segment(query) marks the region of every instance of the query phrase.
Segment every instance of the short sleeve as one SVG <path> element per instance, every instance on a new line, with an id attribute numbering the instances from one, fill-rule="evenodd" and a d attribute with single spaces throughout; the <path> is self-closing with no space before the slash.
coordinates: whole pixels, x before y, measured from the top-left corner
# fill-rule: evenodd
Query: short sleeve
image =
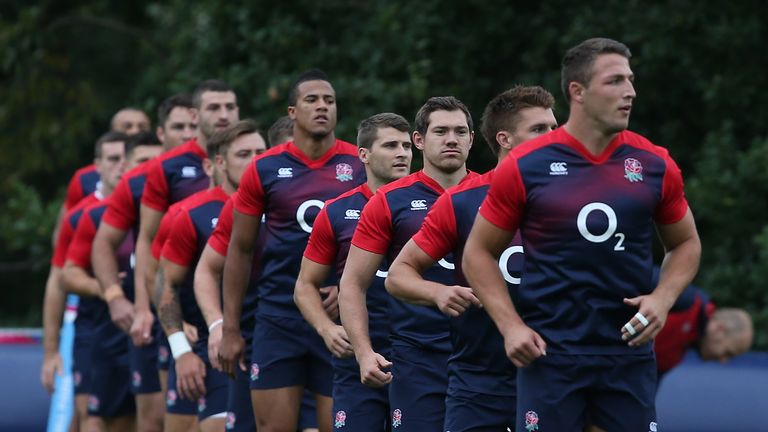
<path id="1" fill-rule="evenodd" d="M 509 154 L 495 171 L 488 194 L 480 207 L 479 212 L 483 217 L 498 228 L 511 232 L 516 232 L 522 218 L 525 201 L 525 188 L 518 168 L 517 159 Z"/>
<path id="2" fill-rule="evenodd" d="M 91 259 L 92 245 L 96 232 L 96 226 L 86 210 L 81 217 L 75 230 L 72 241 L 68 249 L 66 257 L 66 261 L 71 261 L 76 265 L 84 269 L 89 270 L 91 266 Z"/>
<path id="3" fill-rule="evenodd" d="M 137 219 L 137 212 L 131 192 L 128 178 L 125 178 L 120 181 L 111 195 L 106 200 L 107 208 L 101 221 L 121 230 L 126 231 L 133 227 Z"/>
<path id="4" fill-rule="evenodd" d="M 72 214 L 67 214 L 62 223 L 61 229 L 60 229 L 55 243 L 53 256 L 51 261 L 51 265 L 56 267 L 63 268 L 64 264 L 65 264 L 67 251 L 72 241 L 74 234 L 74 230 L 71 223 Z"/>
<path id="5" fill-rule="evenodd" d="M 149 162 L 153 165 L 148 167 L 146 182 L 143 191 L 141 203 L 157 211 L 164 212 L 169 208 L 169 196 L 168 185 L 165 177 L 162 162 L 157 158 Z"/>
<path id="6" fill-rule="evenodd" d="M 304 257 L 320 264 L 327 265 L 331 265 L 335 262 L 338 252 L 338 245 L 329 218 L 326 205 L 320 211 L 316 218 L 304 253 Z"/>
<path id="7" fill-rule="evenodd" d="M 241 180 L 237 195 L 234 199 L 234 209 L 241 213 L 252 216 L 260 217 L 263 213 L 265 206 L 265 196 L 258 173 L 256 166 L 256 160 L 248 167 Z"/>
<path id="8" fill-rule="evenodd" d="M 423 223 L 420 229 L 413 238 L 414 242 L 428 255 L 434 260 L 438 261 L 453 251 L 457 243 L 457 229 L 455 215 L 450 194 L 446 193 L 439 197 L 430 210 Z"/>
<path id="9" fill-rule="evenodd" d="M 663 180 L 661 199 L 655 213 L 655 220 L 661 224 L 671 224 L 680 221 L 685 215 L 688 208 L 688 204 L 684 194 L 683 182 L 681 171 L 672 158 L 667 154 L 665 158 L 666 168 Z"/>
<path id="10" fill-rule="evenodd" d="M 226 256 L 228 250 L 229 242 L 232 230 L 233 218 L 233 212 L 234 200 L 239 192 L 235 192 L 227 201 L 221 211 L 219 217 L 217 224 L 207 242 L 207 244 L 222 256 Z"/>
<path id="11" fill-rule="evenodd" d="M 67 187 L 66 196 L 64 202 L 64 206 L 65 210 L 69 210 L 73 208 L 84 196 L 84 192 L 82 187 L 80 183 L 80 171 L 77 171 L 70 180 Z"/>
<path id="12" fill-rule="evenodd" d="M 386 200 L 386 193 L 376 193 L 365 206 L 362 211 L 360 219 L 352 238 L 352 245 L 369 252 L 384 255 L 390 246 L 393 235 L 393 229 L 390 210 Z"/>
<path id="13" fill-rule="evenodd" d="M 170 234 L 175 218 L 178 212 L 171 209 L 163 215 L 160 225 L 156 234 L 152 241 L 151 248 L 151 253 L 155 260 L 159 260 L 160 259 L 163 247 Z"/>
<path id="14" fill-rule="evenodd" d="M 187 267 L 192 266 L 197 248 L 197 235 L 188 212 L 182 210 L 175 218 L 167 239 L 162 248 L 162 257 L 179 265 Z"/>

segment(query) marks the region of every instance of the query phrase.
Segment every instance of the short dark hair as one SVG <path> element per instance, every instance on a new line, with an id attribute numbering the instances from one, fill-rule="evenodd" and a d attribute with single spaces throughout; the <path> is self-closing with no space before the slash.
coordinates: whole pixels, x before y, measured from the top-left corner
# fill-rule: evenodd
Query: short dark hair
<path id="1" fill-rule="evenodd" d="M 622 43 L 608 38 L 592 38 L 584 41 L 568 50 L 562 60 L 561 77 L 561 88 L 568 103 L 570 104 L 570 95 L 568 89 L 570 83 L 574 81 L 586 86 L 592 78 L 592 70 L 595 59 L 600 55 L 605 54 L 618 54 L 628 59 L 631 59 L 631 53 L 628 47 Z"/>
<path id="2" fill-rule="evenodd" d="M 303 83 L 309 81 L 325 81 L 330 83 L 328 76 L 324 72 L 319 69 L 312 69 L 302 73 L 294 82 L 291 87 L 288 94 L 288 106 L 295 106 L 298 100 L 298 87 Z"/>
<path id="3" fill-rule="evenodd" d="M 188 108 L 194 108 L 192 101 L 192 97 L 186 93 L 178 93 L 166 98 L 158 107 L 157 113 L 158 121 L 158 126 L 164 129 L 165 123 L 172 110 L 177 107 Z"/>
<path id="4" fill-rule="evenodd" d="M 207 144 L 207 151 L 209 159 L 213 160 L 216 155 L 225 155 L 232 142 L 241 136 L 254 133 L 261 133 L 255 121 L 251 119 L 244 119 L 233 124 L 222 130 L 219 130 L 214 133 Z"/>
<path id="5" fill-rule="evenodd" d="M 365 119 L 358 125 L 357 144 L 359 148 L 371 149 L 373 142 L 377 139 L 379 129 L 390 127 L 402 132 L 410 133 L 410 123 L 403 117 L 394 113 L 379 113 Z"/>
<path id="6" fill-rule="evenodd" d="M 95 158 L 100 158 L 102 154 L 102 148 L 104 143 L 111 142 L 121 142 L 125 143 L 129 139 L 129 135 L 122 132 L 110 131 L 100 136 L 97 140 L 94 147 L 94 154 Z"/>
<path id="7" fill-rule="evenodd" d="M 138 133 L 127 137 L 125 144 L 125 150 L 126 158 L 130 158 L 135 148 L 141 146 L 161 146 L 162 143 L 154 132 L 142 131 Z"/>
<path id="8" fill-rule="evenodd" d="M 231 92 L 235 93 L 234 89 L 228 84 L 222 80 L 218 79 L 209 79 L 198 84 L 193 93 L 192 101 L 195 108 L 201 108 L 202 98 L 202 94 L 205 92 Z"/>
<path id="9" fill-rule="evenodd" d="M 288 138 L 293 136 L 293 131 L 294 121 L 288 115 L 281 117 L 271 125 L 267 132 L 268 138 L 267 146 L 270 147 L 288 141 Z"/>
<path id="10" fill-rule="evenodd" d="M 501 131 L 514 132 L 517 126 L 518 114 L 521 110 L 532 107 L 539 107 L 547 109 L 553 108 L 555 101 L 551 93 L 539 86 L 522 86 L 518 85 L 495 96 L 486 106 L 482 116 L 480 129 L 484 138 L 494 155 L 498 156 L 500 145 L 496 139 L 496 134 Z"/>
<path id="11" fill-rule="evenodd" d="M 429 126 L 431 112 L 438 111 L 462 111 L 465 115 L 469 129 L 473 131 L 473 124 L 471 115 L 464 103 L 452 96 L 445 96 L 441 97 L 430 97 L 427 101 L 419 110 L 416 115 L 415 122 L 415 130 L 424 136 Z"/>

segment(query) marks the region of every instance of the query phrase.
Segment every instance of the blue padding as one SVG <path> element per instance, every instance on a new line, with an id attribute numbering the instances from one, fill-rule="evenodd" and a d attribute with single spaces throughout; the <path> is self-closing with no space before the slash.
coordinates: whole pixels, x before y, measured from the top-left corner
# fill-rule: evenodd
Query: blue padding
<path id="1" fill-rule="evenodd" d="M 37 344 L 0 344 L 0 398 L 0 431 L 29 432 L 46 431 L 48 409 L 50 398 L 41 385 L 39 376 L 43 355 L 42 346 Z"/>
<path id="2" fill-rule="evenodd" d="M 695 354 L 689 352 L 683 363 L 668 373 L 661 381 L 657 396 L 657 411 L 659 430 L 666 432 L 721 432 L 728 431 L 751 432 L 768 432 L 768 353 L 748 353 L 733 360 L 725 365 L 715 362 L 704 362 Z"/>

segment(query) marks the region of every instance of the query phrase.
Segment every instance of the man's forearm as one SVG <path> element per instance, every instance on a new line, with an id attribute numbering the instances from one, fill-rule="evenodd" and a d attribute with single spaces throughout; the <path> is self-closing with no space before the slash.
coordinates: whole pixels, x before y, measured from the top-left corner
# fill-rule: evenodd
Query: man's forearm
<path id="1" fill-rule="evenodd" d="M 100 297 L 103 295 L 97 280 L 86 273 L 84 269 L 69 262 L 67 262 L 61 276 L 62 285 L 65 289 L 68 292 L 82 296 L 93 297 Z"/>
<path id="2" fill-rule="evenodd" d="M 110 286 L 121 286 L 118 274 L 117 253 L 117 249 L 122 240 L 116 242 L 112 242 L 107 237 L 101 225 L 94 239 L 93 243 L 91 260 L 94 274 L 99 283 L 100 288 L 102 292 L 106 291 Z"/>
<path id="3" fill-rule="evenodd" d="M 183 330 L 183 318 L 177 286 L 172 286 L 170 282 L 166 278 L 165 286 L 158 307 L 158 313 L 161 324 L 166 334 L 169 335 Z"/>
<path id="4" fill-rule="evenodd" d="M 206 258 L 206 251 L 204 251 L 197 266 L 194 278 L 194 292 L 197 303 L 206 322 L 209 326 L 215 321 L 222 318 L 223 314 L 220 301 L 221 295 L 220 283 L 221 279 L 221 269 L 215 271 Z"/>
<path id="5" fill-rule="evenodd" d="M 372 351 L 372 347 L 369 334 L 369 320 L 366 299 L 366 291 L 353 284 L 349 284 L 340 289 L 339 296 L 339 311 L 342 324 L 348 336 L 356 356 L 366 352 Z"/>
<path id="6" fill-rule="evenodd" d="M 43 345 L 45 353 L 53 353 L 58 351 L 59 347 L 59 343 L 60 329 L 66 305 L 66 295 L 59 285 L 60 269 L 56 267 L 51 267 L 46 283 L 43 310 Z"/>
<path id="7" fill-rule="evenodd" d="M 248 280 L 252 257 L 252 251 L 244 251 L 237 248 L 230 247 L 224 268 L 223 287 L 224 302 L 223 307 L 224 328 L 234 331 L 240 331 L 240 319 L 242 311 L 242 304 Z"/>
<path id="8" fill-rule="evenodd" d="M 309 282 L 301 280 L 301 277 L 296 284 L 294 292 L 294 300 L 304 318 L 318 333 L 322 333 L 325 329 L 336 325 L 328 316 L 323 306 L 319 291 L 319 286 Z"/>

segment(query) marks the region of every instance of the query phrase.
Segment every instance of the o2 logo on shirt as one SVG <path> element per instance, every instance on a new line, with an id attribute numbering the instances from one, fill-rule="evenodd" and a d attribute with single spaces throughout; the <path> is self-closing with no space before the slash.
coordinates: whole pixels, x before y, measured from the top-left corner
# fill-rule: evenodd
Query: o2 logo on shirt
<path id="1" fill-rule="evenodd" d="M 594 243 L 604 243 L 613 237 L 617 240 L 613 250 L 617 251 L 625 251 L 623 244 L 625 238 L 625 234 L 616 232 L 618 223 L 615 211 L 607 204 L 598 202 L 594 202 L 586 205 L 581 209 L 577 217 L 577 226 L 580 234 L 587 240 Z M 587 219 L 591 213 L 596 211 L 604 213 L 608 220 L 608 225 L 606 229 L 603 233 L 591 233 L 587 225 Z"/>
<path id="2" fill-rule="evenodd" d="M 313 207 L 317 207 L 318 211 L 323 208 L 324 202 L 320 200 L 309 200 L 304 202 L 298 207 L 296 215 L 297 221 L 303 230 L 308 233 L 312 233 L 312 225 L 309 224 L 306 219 L 306 215 L 308 210 Z"/>

